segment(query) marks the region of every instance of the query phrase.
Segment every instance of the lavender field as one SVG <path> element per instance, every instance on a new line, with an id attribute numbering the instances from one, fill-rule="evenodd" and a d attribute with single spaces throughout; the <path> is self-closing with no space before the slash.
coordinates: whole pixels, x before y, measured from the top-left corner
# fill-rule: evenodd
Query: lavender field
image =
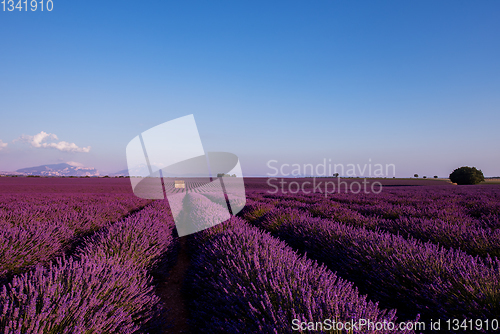
<path id="1" fill-rule="evenodd" d="M 431 321 L 440 320 L 442 333 L 494 333 L 500 329 L 500 185 L 456 186 L 437 180 L 382 180 L 381 193 L 316 193 L 309 187 L 298 193 L 277 192 L 263 179 L 246 179 L 247 204 L 241 212 L 224 223 L 195 234 L 178 238 L 174 221 L 224 216 L 223 201 L 194 187 L 180 191 L 185 207 L 170 206 L 166 200 L 153 201 L 136 198 L 131 191 L 128 179 L 1 178 L 0 183 L 0 333 L 352 333 L 429 333 Z M 325 318 L 341 324 L 351 323 L 366 324 L 348 330 L 317 327 Z M 400 324 L 425 324 L 425 328 L 400 328 Z M 395 328 L 378 328 L 376 324 L 390 324 Z"/>

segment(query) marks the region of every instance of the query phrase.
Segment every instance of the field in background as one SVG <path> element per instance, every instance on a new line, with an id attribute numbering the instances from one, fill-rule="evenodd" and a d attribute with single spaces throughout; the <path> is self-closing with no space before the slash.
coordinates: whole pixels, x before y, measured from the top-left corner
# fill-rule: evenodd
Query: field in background
<path id="1" fill-rule="evenodd" d="M 229 221 L 193 235 L 178 239 L 174 220 L 209 218 L 224 214 L 218 198 L 203 190 L 189 189 L 184 196 L 184 207 L 169 207 L 168 202 L 142 200 L 133 196 L 128 178 L 50 178 L 0 177 L 0 275 L 0 326 L 7 333 L 74 333 L 97 332 L 130 333 L 291 333 L 294 319 L 300 322 L 316 322 L 328 318 L 346 322 L 367 319 L 375 323 L 421 321 L 427 324 L 426 331 L 421 328 L 395 331 L 363 329 L 359 333 L 416 333 L 429 331 L 429 319 L 489 319 L 489 327 L 460 328 L 442 331 L 451 333 L 489 332 L 500 311 L 500 185 L 456 186 L 441 179 L 368 179 L 369 184 L 381 182 L 381 194 L 314 193 L 312 184 L 300 188 L 310 193 L 283 193 L 270 186 L 266 178 L 245 178 L 247 201 L 244 209 Z M 285 189 L 292 183 L 313 182 L 312 178 L 284 179 Z M 338 182 L 335 178 L 318 178 L 315 182 Z M 350 184 L 363 179 L 340 179 Z"/>

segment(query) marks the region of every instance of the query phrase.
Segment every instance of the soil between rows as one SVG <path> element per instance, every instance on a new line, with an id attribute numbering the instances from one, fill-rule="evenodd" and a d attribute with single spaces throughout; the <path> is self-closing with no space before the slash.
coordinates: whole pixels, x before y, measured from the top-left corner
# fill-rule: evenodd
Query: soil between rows
<path id="1" fill-rule="evenodd" d="M 188 321 L 189 314 L 185 299 L 182 290 L 185 275 L 190 265 L 190 256 L 187 250 L 188 244 L 187 246 L 188 241 L 186 237 L 181 237 L 179 240 L 179 248 L 176 262 L 169 272 L 168 275 L 164 281 L 157 284 L 156 293 L 162 300 L 167 312 L 167 316 L 168 326 L 162 330 L 162 333 L 170 333 L 174 334 L 181 333 L 190 333 Z"/>

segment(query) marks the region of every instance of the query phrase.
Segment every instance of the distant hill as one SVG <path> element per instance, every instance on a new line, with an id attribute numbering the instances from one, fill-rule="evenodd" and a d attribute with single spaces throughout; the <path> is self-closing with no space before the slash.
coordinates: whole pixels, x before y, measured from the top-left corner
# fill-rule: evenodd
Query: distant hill
<path id="1" fill-rule="evenodd" d="M 15 172 L 20 173 L 27 175 L 52 176 L 98 176 L 99 172 L 95 168 L 89 167 L 85 167 L 72 165 L 65 163 L 61 163 L 59 164 L 53 164 L 19 169 Z"/>

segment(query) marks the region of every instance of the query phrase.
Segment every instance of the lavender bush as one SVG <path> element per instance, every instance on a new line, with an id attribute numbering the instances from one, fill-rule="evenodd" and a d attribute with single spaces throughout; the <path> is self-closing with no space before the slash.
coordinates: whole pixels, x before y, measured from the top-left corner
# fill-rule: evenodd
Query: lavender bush
<path id="1" fill-rule="evenodd" d="M 379 309 L 376 304 L 366 300 L 366 296 L 360 296 L 351 283 L 339 278 L 335 274 L 313 261 L 298 255 L 283 242 L 256 228 L 248 225 L 238 218 L 233 218 L 228 222 L 211 228 L 193 236 L 194 249 L 191 269 L 188 278 L 189 294 L 192 299 L 192 312 L 193 326 L 205 333 L 248 333 L 252 332 L 279 333 L 292 333 L 292 320 L 307 321 L 320 321 L 327 318 L 332 318 L 338 321 L 349 321 L 362 318 L 374 321 L 396 321 L 395 310 L 387 312 Z M 207 200 L 200 200 L 192 211 L 215 212 L 223 208 Z M 365 329 L 358 333 L 376 333 Z"/>
<path id="2" fill-rule="evenodd" d="M 61 195 L 57 194 L 43 195 L 16 195 L 0 194 L 0 254 L 0 280 L 8 275 L 18 274 L 32 268 L 38 263 L 46 263 L 64 252 L 77 237 L 87 234 L 121 218 L 130 212 L 146 205 L 147 201 L 130 196 L 113 194 L 109 196 L 87 194 L 81 195 Z"/>
<path id="3" fill-rule="evenodd" d="M 40 265 L 31 272 L 15 277 L 12 282 L 1 288 L 0 299 L 0 325 L 6 333 L 133 333 L 146 328 L 158 314 L 160 300 L 154 293 L 151 278 L 148 272 L 165 253 L 171 251 L 173 222 L 165 201 L 158 201 L 87 239 L 74 258 L 61 258 L 46 268 Z"/>
<path id="4" fill-rule="evenodd" d="M 308 256 L 319 260 L 338 271 L 341 276 L 352 280 L 377 300 L 385 301 L 384 305 L 406 309 L 408 317 L 415 316 L 411 313 L 420 312 L 427 316 L 440 316 L 444 318 L 493 318 L 500 313 L 500 263 L 499 259 L 473 257 L 459 250 L 449 250 L 430 243 L 424 243 L 412 238 L 407 239 L 390 233 L 359 228 L 328 220 L 313 217 L 297 209 L 285 208 L 277 208 L 266 215 L 258 224 L 299 249 L 307 252 Z"/>
<path id="5" fill-rule="evenodd" d="M 447 248 L 461 249 L 471 255 L 478 255 L 482 257 L 493 256 L 500 256 L 500 229 L 495 227 L 500 215 L 498 207 L 497 193 L 480 191 L 476 193 L 463 191 L 456 193 L 449 190 L 445 192 L 440 188 L 425 187 L 425 192 L 417 189 L 410 191 L 400 190 L 380 194 L 376 196 L 372 195 L 341 194 L 330 199 L 325 199 L 320 196 L 284 196 L 276 205 L 282 207 L 297 208 L 312 213 L 315 217 L 327 218 L 354 226 L 364 227 L 373 230 L 378 229 L 405 236 L 409 236 L 425 242 L 429 241 Z M 476 214 L 484 211 L 486 215 Z M 275 200 L 281 197 L 274 195 Z"/>

